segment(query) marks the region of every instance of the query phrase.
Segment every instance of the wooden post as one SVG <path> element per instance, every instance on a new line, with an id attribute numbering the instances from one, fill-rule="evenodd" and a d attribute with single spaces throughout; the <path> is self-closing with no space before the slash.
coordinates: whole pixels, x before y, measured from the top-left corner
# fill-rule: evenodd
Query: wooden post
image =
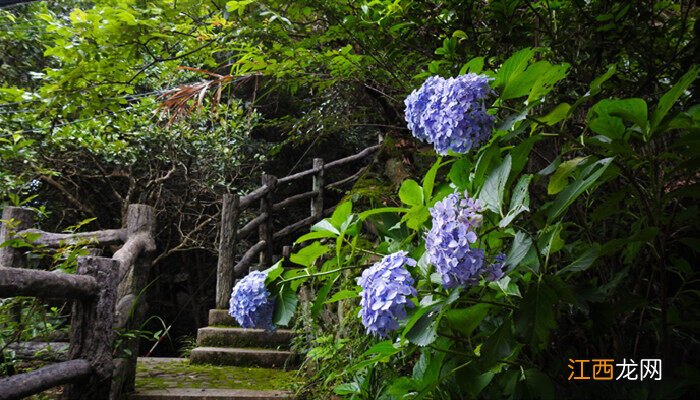
<path id="1" fill-rule="evenodd" d="M 143 293 L 148 280 L 150 263 L 155 247 L 154 235 L 156 223 L 155 216 L 155 211 L 151 206 L 137 204 L 128 206 L 126 219 L 127 239 L 123 247 L 114 254 L 113 259 L 121 260 L 120 273 L 120 281 L 117 289 L 116 324 L 115 328 L 119 330 L 129 330 L 140 329 L 146 313 L 145 294 Z M 125 393 L 134 391 L 135 372 L 139 346 L 139 339 L 137 334 L 134 338 L 127 338 L 123 340 L 121 346 L 117 351 L 110 399 L 121 399 Z"/>
<path id="2" fill-rule="evenodd" d="M 323 213 L 323 198 L 324 176 L 324 160 L 321 158 L 314 158 L 312 168 L 318 171 L 314 173 L 312 180 L 312 191 L 318 191 L 318 193 L 315 197 L 311 199 L 310 210 L 311 215 L 316 221 L 322 219 Z"/>
<path id="3" fill-rule="evenodd" d="M 116 297 L 116 278 L 119 268 L 119 261 L 100 257 L 84 256 L 78 259 L 78 274 L 92 276 L 97 282 L 97 295 L 91 298 L 83 300 L 76 300 L 73 305 L 71 323 L 71 343 L 69 351 L 69 359 L 84 359 L 89 361 L 93 372 L 89 378 L 79 383 L 67 385 L 65 389 L 65 397 L 69 399 L 83 399 L 108 400 L 110 393 L 110 387 L 113 370 L 112 352 L 114 340 L 113 322 Z"/>
<path id="4" fill-rule="evenodd" d="M 291 254 L 292 248 L 292 246 L 286 245 L 287 246 L 283 246 L 282 253 L 283 267 L 289 260 L 289 258 Z"/>
<path id="5" fill-rule="evenodd" d="M 221 217 L 219 252 L 217 267 L 216 300 L 216 309 L 228 309 L 229 300 L 233 285 L 234 264 L 236 238 L 237 234 L 237 222 L 239 210 L 239 198 L 237 195 L 225 194 L 223 198 L 223 203 Z"/>
<path id="6" fill-rule="evenodd" d="M 273 242 L 272 218 L 273 208 L 273 193 L 278 179 L 272 175 L 264 174 L 262 176 L 262 185 L 270 188 L 266 194 L 260 199 L 260 213 L 266 213 L 268 218 L 259 225 L 259 240 L 265 241 L 266 245 L 260 253 L 260 261 L 258 266 L 253 269 L 264 270 L 272 264 Z"/>
<path id="7" fill-rule="evenodd" d="M 34 221 L 34 211 L 28 208 L 16 207 L 4 207 L 2 215 L 2 222 L 0 222 L 0 245 L 8 240 L 18 232 L 23 230 L 32 228 Z M 23 250 L 13 248 L 14 247 L 0 247 L 0 267 L 13 268 L 24 268 L 28 265 Z"/>

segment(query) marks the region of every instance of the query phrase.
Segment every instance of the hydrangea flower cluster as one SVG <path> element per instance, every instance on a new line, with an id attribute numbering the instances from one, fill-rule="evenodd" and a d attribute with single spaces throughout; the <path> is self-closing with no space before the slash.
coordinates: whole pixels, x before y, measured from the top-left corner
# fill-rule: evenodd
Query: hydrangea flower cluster
<path id="1" fill-rule="evenodd" d="M 358 281 L 359 286 L 363 289 L 360 295 L 361 299 L 359 316 L 367 332 L 382 337 L 386 337 L 388 333 L 399 328 L 398 320 L 406 318 L 406 308 L 415 306 L 406 296 L 416 296 L 417 292 L 413 286 L 414 280 L 405 266 L 416 266 L 416 261 L 408 257 L 406 251 L 399 251 L 386 256 L 379 262 L 364 271 Z"/>
<path id="2" fill-rule="evenodd" d="M 472 285 L 478 283 L 479 277 L 484 271 L 484 251 L 469 246 L 477 240 L 476 229 L 481 226 L 483 210 L 478 200 L 467 197 L 461 198 L 458 193 L 452 193 L 436 204 L 430 210 L 432 217 L 432 227 L 425 239 L 429 262 L 433 264 L 441 276 L 444 288 L 448 289 L 463 285 Z"/>
<path id="3" fill-rule="evenodd" d="M 489 78 L 484 75 L 471 73 L 457 77 L 445 79 L 438 76 L 429 77 L 418 90 L 414 90 L 405 100 L 405 118 L 412 133 L 417 138 L 433 145 L 438 154 L 446 155 L 448 150 L 462 154 L 466 153 L 472 148 L 477 148 L 489 139 L 492 134 L 495 118 L 486 112 L 485 103 L 486 97 L 492 93 L 489 83 Z"/>
<path id="4" fill-rule="evenodd" d="M 506 255 L 503 253 L 499 253 L 495 258 L 494 263 L 484 269 L 484 272 L 483 272 L 485 280 L 492 282 L 500 280 L 504 275 L 503 267 L 504 267 L 506 259 Z"/>
<path id="5" fill-rule="evenodd" d="M 274 309 L 274 302 L 270 297 L 270 292 L 265 288 L 266 273 L 261 271 L 253 271 L 238 282 L 234 287 L 231 295 L 229 313 L 238 323 L 242 328 L 260 328 L 268 330 L 273 330 L 272 318 Z"/>

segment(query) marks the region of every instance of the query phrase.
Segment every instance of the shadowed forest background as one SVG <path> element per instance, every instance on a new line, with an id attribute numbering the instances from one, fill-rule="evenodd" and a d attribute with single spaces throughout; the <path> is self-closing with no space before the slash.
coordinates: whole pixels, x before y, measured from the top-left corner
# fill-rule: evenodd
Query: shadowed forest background
<path id="1" fill-rule="evenodd" d="M 471 72 L 491 74 L 498 98 L 497 131 L 489 149 L 456 162 L 473 175 L 462 177 L 452 165 L 437 172 L 437 181 L 475 190 L 513 152 L 513 173 L 501 187 L 501 201 L 520 172 L 530 175 L 528 210 L 511 229 L 488 237 L 489 247 L 511 249 L 518 237 L 515 228 L 535 234 L 523 252 L 517 296 L 506 287 L 511 317 L 472 310 L 454 318 L 479 319 L 468 331 L 438 324 L 434 330 L 473 350 L 492 338 L 493 360 L 477 362 L 450 375 L 453 365 L 430 346 L 367 358 L 364 353 L 379 341 L 365 334 L 354 305 L 346 301 L 326 305 L 325 312 L 296 314 L 295 327 L 304 332 L 296 348 L 308 354 L 309 383 L 303 392 L 312 399 L 334 394 L 351 398 L 404 398 L 409 391 L 433 399 L 466 398 L 586 398 L 603 392 L 619 398 L 682 398 L 697 390 L 700 381 L 698 336 L 699 306 L 697 255 L 700 244 L 698 213 L 699 115 L 697 81 L 700 48 L 696 1 L 499 0 L 489 1 L 258 1 L 126 0 L 35 2 L 0 8 L 0 204 L 36 207 L 44 231 L 107 229 L 119 226 L 129 204 L 148 204 L 157 210 L 157 248 L 146 293 L 149 321 L 143 328 L 142 352 L 148 352 L 165 326 L 173 325 L 153 354 L 171 356 L 186 352 L 213 307 L 221 199 L 225 193 L 243 194 L 259 186 L 263 172 L 280 177 L 309 168 L 314 157 L 335 160 L 381 142 L 384 146 L 351 190 L 326 191 L 326 205 L 352 200 L 354 210 L 412 205 L 397 194 L 409 178 L 421 182 L 437 158 L 430 146 L 413 138 L 404 118 L 404 99 L 430 76 L 451 77 Z M 567 382 L 569 357 L 634 358 L 663 358 L 665 379 L 657 384 Z M 359 244 L 384 254 L 424 226 L 425 220 L 412 223 L 399 218 L 368 221 Z M 46 317 L 60 327 L 62 309 L 25 304 L 28 324 L 18 326 L 4 319 L 1 345 L 46 331 Z M 552 214 L 552 198 L 584 180 L 603 156 L 615 160 L 567 204 L 566 212 Z M 306 282 L 313 298 L 353 289 L 356 270 L 324 289 L 327 282 Z M 68 269 L 81 248 L 66 248 L 62 256 L 32 259 L 33 267 Z M 308 215 L 308 203 L 274 218 L 281 227 Z M 513 335 L 500 328 L 514 319 Z M 403 233 L 391 233 L 391 227 L 402 222 Z M 2 302 L 3 313 L 18 305 Z M 2 369 L 11 368 L 13 361 L 6 356 Z"/>

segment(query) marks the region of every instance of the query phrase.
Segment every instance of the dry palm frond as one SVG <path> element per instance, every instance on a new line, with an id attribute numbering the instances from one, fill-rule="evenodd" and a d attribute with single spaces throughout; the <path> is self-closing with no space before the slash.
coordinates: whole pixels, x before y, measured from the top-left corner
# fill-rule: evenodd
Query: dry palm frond
<path id="1" fill-rule="evenodd" d="M 252 78 L 257 78 L 258 74 L 241 76 L 227 75 L 221 75 L 210 71 L 194 68 L 182 66 L 178 68 L 208 75 L 211 79 L 195 83 L 185 84 L 179 86 L 162 94 L 158 99 L 163 99 L 157 110 L 161 115 L 168 118 L 168 125 L 188 115 L 194 110 L 202 107 L 206 95 L 210 90 L 214 89 L 214 93 L 211 101 L 211 109 L 215 112 L 220 102 L 223 88 L 228 84 L 235 83 L 237 88 L 242 84 Z"/>

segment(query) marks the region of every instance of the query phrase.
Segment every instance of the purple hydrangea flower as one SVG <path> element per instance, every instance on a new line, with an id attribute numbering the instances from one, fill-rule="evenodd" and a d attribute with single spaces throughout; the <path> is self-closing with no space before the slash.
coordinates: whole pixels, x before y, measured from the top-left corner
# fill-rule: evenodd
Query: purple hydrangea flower
<path id="1" fill-rule="evenodd" d="M 270 293 L 265 286 L 266 273 L 261 271 L 253 271 L 238 282 L 234 287 L 231 295 L 229 313 L 238 323 L 242 328 L 260 328 L 268 330 L 273 330 L 272 318 L 274 309 L 274 302 L 270 297 Z"/>
<path id="2" fill-rule="evenodd" d="M 438 76 L 429 77 L 418 90 L 414 90 L 405 100 L 405 117 L 408 127 L 416 138 L 423 140 L 433 145 L 437 153 L 444 155 L 450 150 L 456 153 L 465 154 L 472 148 L 477 148 L 489 139 L 492 133 L 495 117 L 486 112 L 485 100 L 492 92 L 489 83 L 489 78 L 484 75 L 471 73 L 457 77 L 445 79 Z"/>
<path id="3" fill-rule="evenodd" d="M 382 337 L 386 337 L 388 333 L 399 328 L 398 320 L 406 318 L 406 308 L 415 306 L 406 296 L 416 296 L 417 292 L 413 286 L 414 280 L 405 266 L 416 266 L 416 261 L 407 257 L 407 251 L 399 251 L 386 256 L 379 262 L 364 271 L 358 281 L 363 290 L 360 294 L 361 300 L 361 309 L 358 315 L 362 320 L 367 332 Z"/>
<path id="4" fill-rule="evenodd" d="M 506 256 L 504 253 L 499 253 L 495 258 L 494 263 L 484 269 L 484 276 L 485 280 L 491 282 L 500 280 L 504 275 L 503 268 L 505 264 Z"/>
<path id="5" fill-rule="evenodd" d="M 482 218 L 480 214 L 483 210 L 478 200 L 474 200 L 466 195 L 463 199 L 456 193 L 452 193 L 429 209 L 432 216 L 432 227 L 425 239 L 429 262 L 433 264 L 441 276 L 444 288 L 448 289 L 463 285 L 472 285 L 478 283 L 479 277 L 483 271 L 484 255 L 483 250 L 469 247 L 477 240 L 476 229 L 481 226 Z"/>

